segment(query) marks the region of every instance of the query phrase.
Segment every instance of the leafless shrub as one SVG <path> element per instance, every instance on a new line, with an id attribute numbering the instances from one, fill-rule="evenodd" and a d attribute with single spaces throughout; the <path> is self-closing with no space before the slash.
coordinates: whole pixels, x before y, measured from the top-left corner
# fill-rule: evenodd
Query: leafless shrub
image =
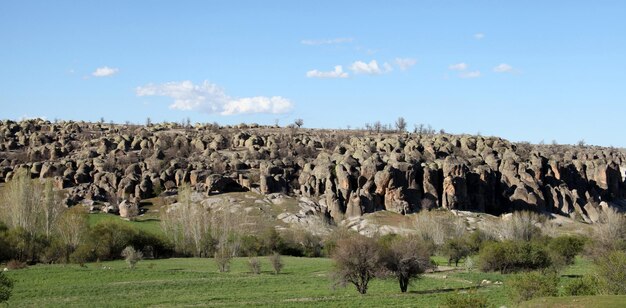
<path id="1" fill-rule="evenodd" d="M 249 257 L 248 263 L 250 270 L 253 274 L 257 274 L 257 275 L 261 273 L 261 264 L 260 260 L 256 257 L 251 257 L 250 259 Z"/>
<path id="2" fill-rule="evenodd" d="M 602 214 L 600 223 L 594 225 L 593 234 L 593 248 L 594 254 L 599 255 L 604 255 L 606 252 L 626 248 L 626 219 L 623 214 L 612 208 L 610 208 Z"/>
<path id="3" fill-rule="evenodd" d="M 427 211 L 422 211 L 416 215 L 414 226 L 419 236 L 424 240 L 434 242 L 435 245 L 440 246 L 445 243 L 446 239 L 460 237 L 466 232 L 466 228 L 465 221 L 457 217 L 449 215 L 449 213 L 445 213 L 434 211 L 429 212 Z"/>
<path id="4" fill-rule="evenodd" d="M 230 264 L 232 260 L 232 252 L 227 249 L 224 247 L 220 249 L 219 249 L 215 252 L 214 259 L 218 267 L 219 272 L 223 273 L 226 272 L 230 271 Z"/>
<path id="5" fill-rule="evenodd" d="M 274 254 L 269 257 L 269 259 L 275 274 L 278 275 L 282 270 L 284 266 L 284 264 L 282 261 L 281 255 L 279 253 L 275 252 Z"/>
<path id="6" fill-rule="evenodd" d="M 122 251 L 121 256 L 124 257 L 130 269 L 134 269 L 139 261 L 143 259 L 143 253 L 139 250 L 135 250 L 133 246 L 128 246 Z"/>
<path id="7" fill-rule="evenodd" d="M 495 232 L 494 237 L 506 240 L 523 240 L 528 241 L 536 237 L 541 235 L 541 230 L 539 226 L 543 225 L 546 221 L 545 217 L 537 213 L 528 211 L 520 211 L 512 213 L 509 217 L 502 218 L 496 229 L 491 229 L 492 233 Z"/>
<path id="8" fill-rule="evenodd" d="M 28 267 L 26 263 L 18 260 L 11 260 L 7 263 L 6 267 L 10 270 L 16 270 L 23 269 L 27 267 Z"/>

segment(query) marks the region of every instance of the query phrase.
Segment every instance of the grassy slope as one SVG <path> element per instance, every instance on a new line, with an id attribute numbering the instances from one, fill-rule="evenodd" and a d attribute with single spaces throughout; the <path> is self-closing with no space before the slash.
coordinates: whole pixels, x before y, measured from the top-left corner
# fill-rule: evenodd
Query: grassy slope
<path id="1" fill-rule="evenodd" d="M 122 219 L 118 216 L 110 214 L 99 213 L 97 214 L 91 214 L 88 216 L 90 225 L 92 226 L 102 221 L 119 221 L 123 223 L 144 231 L 159 235 L 163 233 L 161 229 L 159 220 L 154 218 L 148 218 L 140 217 L 133 221 L 128 221 Z"/>
<path id="2" fill-rule="evenodd" d="M 140 262 L 136 270 L 128 270 L 123 261 L 105 262 L 97 264 L 89 264 L 86 269 L 75 265 L 38 265 L 23 270 L 7 272 L 17 283 L 9 306 L 30 307 L 53 306 L 84 306 L 97 304 L 97 306 L 161 306 L 184 305 L 236 306 L 249 305 L 276 306 L 316 305 L 349 306 L 395 305 L 404 306 L 438 306 L 456 288 L 473 287 L 473 282 L 488 278 L 494 281 L 504 278 L 499 274 L 455 273 L 429 275 L 411 286 L 409 294 L 400 294 L 396 281 L 392 279 L 372 281 L 368 295 L 361 296 L 351 287 L 333 289 L 329 271 L 333 261 L 326 259 L 284 258 L 286 264 L 284 273 L 277 275 L 271 274 L 268 259 L 262 258 L 264 272 L 260 275 L 253 275 L 248 272 L 246 258 L 235 259 L 231 273 L 218 273 L 212 259 L 186 259 L 148 260 Z M 493 286 L 479 290 L 490 298 L 490 302 L 498 306 L 509 303 L 504 286 Z"/>

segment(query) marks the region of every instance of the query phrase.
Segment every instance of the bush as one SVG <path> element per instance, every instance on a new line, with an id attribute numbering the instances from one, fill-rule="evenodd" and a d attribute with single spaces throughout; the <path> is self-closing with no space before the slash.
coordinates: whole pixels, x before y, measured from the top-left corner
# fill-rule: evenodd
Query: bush
<path id="1" fill-rule="evenodd" d="M 0 262 L 13 258 L 15 254 L 15 252 L 11 244 L 8 239 L 8 229 L 1 221 L 0 224 Z"/>
<path id="2" fill-rule="evenodd" d="M 250 257 L 248 261 L 250 269 L 250 270 L 253 274 L 257 274 L 257 275 L 261 273 L 261 264 L 260 260 L 256 257 Z"/>
<path id="3" fill-rule="evenodd" d="M 102 221 L 94 226 L 90 232 L 90 236 L 88 242 L 78 247 L 83 250 L 77 255 L 82 262 L 88 262 L 98 260 L 109 260 L 118 259 L 126 247 L 131 246 L 143 253 L 148 257 L 154 258 L 170 256 L 173 252 L 172 246 L 163 238 L 125 224 L 120 221 Z"/>
<path id="4" fill-rule="evenodd" d="M 445 300 L 443 307 L 452 308 L 484 308 L 489 307 L 488 302 L 486 297 L 475 293 L 469 293 L 465 294 L 457 294 L 452 296 L 448 296 Z"/>
<path id="5" fill-rule="evenodd" d="M 477 230 L 471 233 L 470 233 L 465 237 L 467 246 L 470 252 L 470 254 L 477 254 L 479 253 L 482 246 L 488 239 L 488 235 L 482 231 L 481 230 Z"/>
<path id="6" fill-rule="evenodd" d="M 498 271 L 503 274 L 521 271 L 544 269 L 550 267 L 552 263 L 548 253 L 544 247 L 536 242 L 516 241 L 507 241 L 503 242 L 492 242 L 485 245 L 480 254 L 479 260 L 480 264 L 479 266 L 481 270 L 486 272 L 493 271 Z"/>
<path id="7" fill-rule="evenodd" d="M 0 303 L 8 301 L 11 295 L 13 287 L 13 282 L 10 278 L 6 277 L 3 272 L 0 272 Z"/>
<path id="8" fill-rule="evenodd" d="M 138 248 L 143 254 L 144 259 L 148 258 L 153 259 L 170 257 L 173 253 L 173 247 L 166 239 L 161 236 L 156 235 L 142 230 L 138 230 L 133 236 L 129 245 Z"/>
<path id="9" fill-rule="evenodd" d="M 76 250 L 72 253 L 69 255 L 70 262 L 78 264 L 82 266 L 86 263 L 96 259 L 96 256 L 95 249 L 92 245 L 88 244 L 85 244 L 78 246 Z"/>
<path id="10" fill-rule="evenodd" d="M 241 237 L 241 252 L 243 256 L 258 256 L 263 254 L 264 252 L 263 242 L 256 236 L 252 235 L 245 235 Z"/>
<path id="11" fill-rule="evenodd" d="M 34 263 L 38 261 L 38 258 L 45 249 L 48 244 L 45 237 L 38 233 L 31 233 L 21 227 L 11 228 L 6 234 L 6 237 L 9 247 L 12 247 L 13 255 L 10 257 L 24 262 Z"/>
<path id="12" fill-rule="evenodd" d="M 223 249 L 219 249 L 215 252 L 214 259 L 218 267 L 219 272 L 223 273 L 226 272 L 230 271 L 230 264 L 232 259 L 232 255 L 229 250 L 225 249 L 221 248 Z"/>
<path id="13" fill-rule="evenodd" d="M 137 236 L 138 231 L 130 226 L 124 224 L 120 221 L 102 221 L 93 227 L 90 233 L 90 244 L 95 252 L 95 256 L 100 260 L 110 260 L 118 258 L 126 247 L 132 245 L 132 241 Z"/>
<path id="14" fill-rule="evenodd" d="M 282 261 L 281 255 L 277 253 L 274 253 L 269 259 L 275 274 L 278 275 L 282 270 L 284 266 L 284 264 Z"/>
<path id="15" fill-rule="evenodd" d="M 69 255 L 67 255 L 67 250 L 64 244 L 59 240 L 55 238 L 49 244 L 45 249 L 42 254 L 40 258 L 41 262 L 51 264 L 63 262 L 67 261 L 69 259 Z"/>
<path id="16" fill-rule="evenodd" d="M 559 278 L 556 273 L 544 274 L 537 272 L 530 272 L 526 273 L 520 274 L 508 282 L 510 286 L 514 297 L 517 302 L 527 301 L 528 300 L 539 297 L 549 297 L 558 295 L 558 288 Z"/>
<path id="17" fill-rule="evenodd" d="M 121 256 L 124 257 L 130 269 L 134 269 L 139 261 L 143 259 L 143 254 L 141 251 L 135 250 L 135 248 L 131 246 L 128 246 L 122 251 Z"/>
<path id="18" fill-rule="evenodd" d="M 613 295 L 626 295 L 626 252 L 622 251 L 613 251 L 595 261 L 596 269 L 596 274 L 600 283 L 602 293 Z"/>
<path id="19" fill-rule="evenodd" d="M 10 270 L 16 270 L 23 269 L 27 267 L 28 267 L 26 263 L 18 260 L 10 260 L 7 264 L 7 268 Z"/>
<path id="20" fill-rule="evenodd" d="M 469 246 L 464 238 L 455 238 L 453 239 L 448 239 L 444 244 L 441 250 L 442 254 L 448 257 L 448 265 L 449 267 L 453 261 L 458 268 L 458 263 L 469 255 L 471 251 Z"/>
<path id="21" fill-rule="evenodd" d="M 431 255 L 427 245 L 420 239 L 416 237 L 394 237 L 388 247 L 382 247 L 381 260 L 385 269 L 395 275 L 400 285 L 401 292 L 406 292 L 411 279 L 419 278 L 421 274 L 431 267 L 430 257 Z"/>
<path id="22" fill-rule="evenodd" d="M 571 282 L 564 287 L 564 296 L 593 296 L 598 294 L 598 287 L 599 283 L 596 277 L 592 276 L 584 276 L 584 277 L 576 279 Z"/>
<path id="23" fill-rule="evenodd" d="M 549 241 L 548 247 L 552 260 L 553 264 L 561 265 L 561 266 L 574 264 L 575 257 L 583 251 L 585 243 L 585 239 L 581 237 L 577 236 L 560 236 Z"/>

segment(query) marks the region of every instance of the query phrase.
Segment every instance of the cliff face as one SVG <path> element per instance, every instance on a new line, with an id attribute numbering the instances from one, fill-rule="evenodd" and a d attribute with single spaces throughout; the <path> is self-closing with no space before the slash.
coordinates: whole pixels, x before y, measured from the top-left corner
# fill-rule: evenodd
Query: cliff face
<path id="1" fill-rule="evenodd" d="M 281 193 L 301 195 L 317 201 L 330 217 L 336 220 L 381 210 L 406 213 L 435 208 L 466 210 L 498 214 L 523 209 L 552 212 L 591 222 L 595 221 L 609 202 L 626 199 L 626 156 L 623 150 L 597 147 L 515 144 L 500 138 L 475 136 L 400 134 L 373 134 L 361 131 L 302 130 L 252 126 L 222 127 L 211 125 L 182 128 L 175 124 L 162 124 L 149 127 L 68 122 L 56 124 L 39 120 L 18 122 L 0 122 L 0 181 L 7 181 L 20 169 L 27 169 L 33 178 L 53 178 L 57 188 L 67 191 L 66 204 L 133 201 L 176 192 L 177 186 L 188 183 L 197 190 L 212 194 L 237 190 L 256 189 L 262 194 Z"/>

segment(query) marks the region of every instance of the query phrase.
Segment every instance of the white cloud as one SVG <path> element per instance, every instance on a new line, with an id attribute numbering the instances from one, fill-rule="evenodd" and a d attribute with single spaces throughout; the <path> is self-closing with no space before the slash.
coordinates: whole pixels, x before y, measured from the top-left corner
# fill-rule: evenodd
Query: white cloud
<path id="1" fill-rule="evenodd" d="M 450 70 L 463 71 L 467 69 L 468 67 L 469 66 L 465 63 L 456 63 L 458 64 L 453 64 L 449 66 L 449 68 Z"/>
<path id="2" fill-rule="evenodd" d="M 306 73 L 306 76 L 310 78 L 346 78 L 350 75 L 348 73 L 343 71 L 343 67 L 340 65 L 336 65 L 338 66 L 335 66 L 333 71 L 324 72 L 322 71 L 315 70 L 311 70 Z"/>
<path id="3" fill-rule="evenodd" d="M 475 33 L 474 36 L 475 39 L 480 40 L 484 38 L 485 38 L 485 34 L 483 33 Z"/>
<path id="4" fill-rule="evenodd" d="M 119 69 L 117 68 L 111 68 L 107 66 L 102 67 L 98 68 L 92 73 L 92 76 L 97 77 L 106 77 L 111 76 L 119 72 Z"/>
<path id="5" fill-rule="evenodd" d="M 470 79 L 471 78 L 477 78 L 481 76 L 481 72 L 477 70 L 478 71 L 461 72 L 459 75 L 460 78 Z"/>
<path id="6" fill-rule="evenodd" d="M 212 114 L 217 113 L 224 115 L 229 115 L 251 113 L 268 113 L 277 114 L 289 112 L 293 107 L 293 103 L 289 100 L 280 96 L 266 97 L 261 96 L 246 98 L 234 98 L 226 94 L 223 89 L 215 84 L 205 81 L 199 85 L 194 84 L 190 81 L 183 81 L 179 82 L 171 82 L 160 84 L 150 84 L 136 88 L 136 96 L 163 96 L 172 98 L 175 101 L 169 107 L 173 109 L 195 111 Z"/>
<path id="7" fill-rule="evenodd" d="M 514 71 L 513 67 L 505 63 L 503 63 L 493 68 L 493 71 L 497 73 L 510 73 Z"/>
<path id="8" fill-rule="evenodd" d="M 397 58 L 395 59 L 395 63 L 400 69 L 401 70 L 406 70 L 413 66 L 417 63 L 417 60 L 412 58 Z"/>
<path id="9" fill-rule="evenodd" d="M 325 45 L 334 44 L 349 43 L 354 41 L 354 39 L 352 38 L 334 38 L 332 39 L 319 39 L 315 40 L 309 39 L 303 40 L 302 39 L 301 44 L 308 45 Z"/>
<path id="10" fill-rule="evenodd" d="M 385 62 L 382 69 L 379 66 L 377 60 L 373 60 L 368 63 L 360 61 L 357 61 L 352 64 L 350 68 L 354 73 L 359 74 L 366 74 L 373 75 L 385 73 L 392 71 L 393 69 L 389 63 Z"/>
<path id="11" fill-rule="evenodd" d="M 279 96 L 265 97 L 257 96 L 259 97 L 243 98 L 227 102 L 221 113 L 223 115 L 244 114 L 249 113 L 266 113 L 279 114 L 289 112 L 292 108 L 292 103 L 287 99 Z"/>

